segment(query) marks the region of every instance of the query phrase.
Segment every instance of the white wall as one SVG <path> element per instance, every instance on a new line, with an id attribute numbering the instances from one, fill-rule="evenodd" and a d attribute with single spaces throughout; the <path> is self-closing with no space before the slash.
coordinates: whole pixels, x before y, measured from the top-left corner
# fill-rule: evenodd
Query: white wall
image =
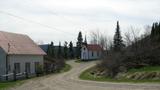
<path id="1" fill-rule="evenodd" d="M 88 58 L 88 51 L 86 47 L 82 47 L 81 52 L 81 59 L 83 60 L 87 60 Z"/>
<path id="2" fill-rule="evenodd" d="M 20 63 L 20 70 L 21 72 L 25 72 L 25 63 L 29 62 L 30 63 L 31 73 L 34 74 L 35 72 L 35 62 L 38 62 L 43 65 L 43 56 L 38 55 L 40 56 L 36 55 L 38 56 L 34 55 L 9 55 L 8 60 L 9 64 L 11 68 L 11 69 L 12 70 L 8 71 L 12 73 L 14 69 L 14 63 Z"/>
<path id="3" fill-rule="evenodd" d="M 100 59 L 101 55 L 101 52 L 94 51 L 90 51 L 89 52 L 89 59 Z M 92 52 L 93 52 L 93 56 L 92 57 Z M 99 53 L 99 56 L 96 54 Z"/>

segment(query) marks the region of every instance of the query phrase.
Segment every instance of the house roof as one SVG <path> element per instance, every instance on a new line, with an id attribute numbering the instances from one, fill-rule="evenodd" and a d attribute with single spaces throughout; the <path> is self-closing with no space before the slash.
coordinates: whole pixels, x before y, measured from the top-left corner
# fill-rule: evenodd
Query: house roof
<path id="1" fill-rule="evenodd" d="M 27 35 L 12 33 L 1 31 L 0 32 L 0 47 L 8 54 L 14 54 L 12 55 L 16 54 L 31 55 L 44 55 L 46 54 L 39 46 L 35 44 L 33 40 L 30 39 Z"/>
<path id="2" fill-rule="evenodd" d="M 103 50 L 100 45 L 96 44 L 88 44 L 87 47 L 88 50 L 95 51 L 102 51 Z"/>

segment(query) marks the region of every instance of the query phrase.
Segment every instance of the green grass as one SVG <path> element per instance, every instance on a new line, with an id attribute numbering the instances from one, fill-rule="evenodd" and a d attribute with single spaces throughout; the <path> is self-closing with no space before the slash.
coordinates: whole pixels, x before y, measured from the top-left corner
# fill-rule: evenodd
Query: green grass
<path id="1" fill-rule="evenodd" d="M 77 63 L 81 63 L 86 62 L 99 61 L 96 59 L 84 60 L 78 59 L 74 61 Z"/>
<path id="2" fill-rule="evenodd" d="M 127 72 L 129 73 L 140 72 L 151 72 L 155 71 L 156 72 L 160 72 L 160 66 L 156 66 L 150 67 L 152 66 L 148 67 L 150 66 L 146 67 L 145 67 L 137 69 L 131 69 Z"/>
<path id="3" fill-rule="evenodd" d="M 20 80 L 22 81 L 19 80 L 17 81 L 12 81 L 4 82 L 0 82 L 0 90 L 2 90 L 12 87 L 23 84 L 24 82 L 24 80 Z"/>
<path id="4" fill-rule="evenodd" d="M 60 69 L 60 73 L 63 73 L 68 71 L 71 70 L 72 67 L 68 64 L 65 64 L 65 66 L 61 71 Z"/>
<path id="5" fill-rule="evenodd" d="M 160 83 L 160 80 L 147 80 L 149 79 L 145 80 L 134 80 L 122 78 L 117 80 L 118 79 L 114 79 L 110 77 L 100 76 L 95 76 L 91 74 L 90 75 L 90 71 L 94 69 L 94 67 L 90 68 L 81 73 L 79 77 L 80 79 L 85 80 L 97 81 L 106 82 L 113 82 L 122 83 L 120 82 L 127 83 Z M 149 69 L 150 71 L 152 70 L 150 69 Z M 131 69 L 130 73 L 132 71 Z M 141 71 L 143 70 L 138 70 Z"/>
<path id="6" fill-rule="evenodd" d="M 79 63 L 84 62 L 80 59 L 75 60 L 76 63 Z"/>

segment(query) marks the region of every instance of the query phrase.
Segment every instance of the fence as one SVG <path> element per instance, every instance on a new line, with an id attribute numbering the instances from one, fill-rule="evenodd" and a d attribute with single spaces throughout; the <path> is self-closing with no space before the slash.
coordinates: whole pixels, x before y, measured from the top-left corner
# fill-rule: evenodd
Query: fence
<path id="1" fill-rule="evenodd" d="M 0 76 L 0 80 L 3 81 L 12 80 L 17 81 L 15 80 L 21 79 L 25 77 L 25 78 L 29 78 L 29 73 L 25 72 L 21 73 L 17 73 L 13 72 L 15 73 L 11 73 L 3 75 Z"/>

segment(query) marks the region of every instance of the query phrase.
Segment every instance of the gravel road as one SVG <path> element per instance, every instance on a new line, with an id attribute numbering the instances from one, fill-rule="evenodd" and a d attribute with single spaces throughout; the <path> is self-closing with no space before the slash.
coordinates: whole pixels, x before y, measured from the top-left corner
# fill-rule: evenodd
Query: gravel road
<path id="1" fill-rule="evenodd" d="M 97 63 L 95 62 L 77 63 L 76 63 L 73 61 L 66 62 L 72 66 L 72 69 L 68 72 L 60 74 L 48 75 L 43 77 L 31 79 L 25 82 L 23 85 L 12 88 L 9 90 L 160 90 L 160 84 L 135 84 L 123 83 L 119 83 L 101 82 L 92 81 L 80 80 L 78 78 L 79 74 L 83 71 L 90 67 L 94 66 Z"/>

